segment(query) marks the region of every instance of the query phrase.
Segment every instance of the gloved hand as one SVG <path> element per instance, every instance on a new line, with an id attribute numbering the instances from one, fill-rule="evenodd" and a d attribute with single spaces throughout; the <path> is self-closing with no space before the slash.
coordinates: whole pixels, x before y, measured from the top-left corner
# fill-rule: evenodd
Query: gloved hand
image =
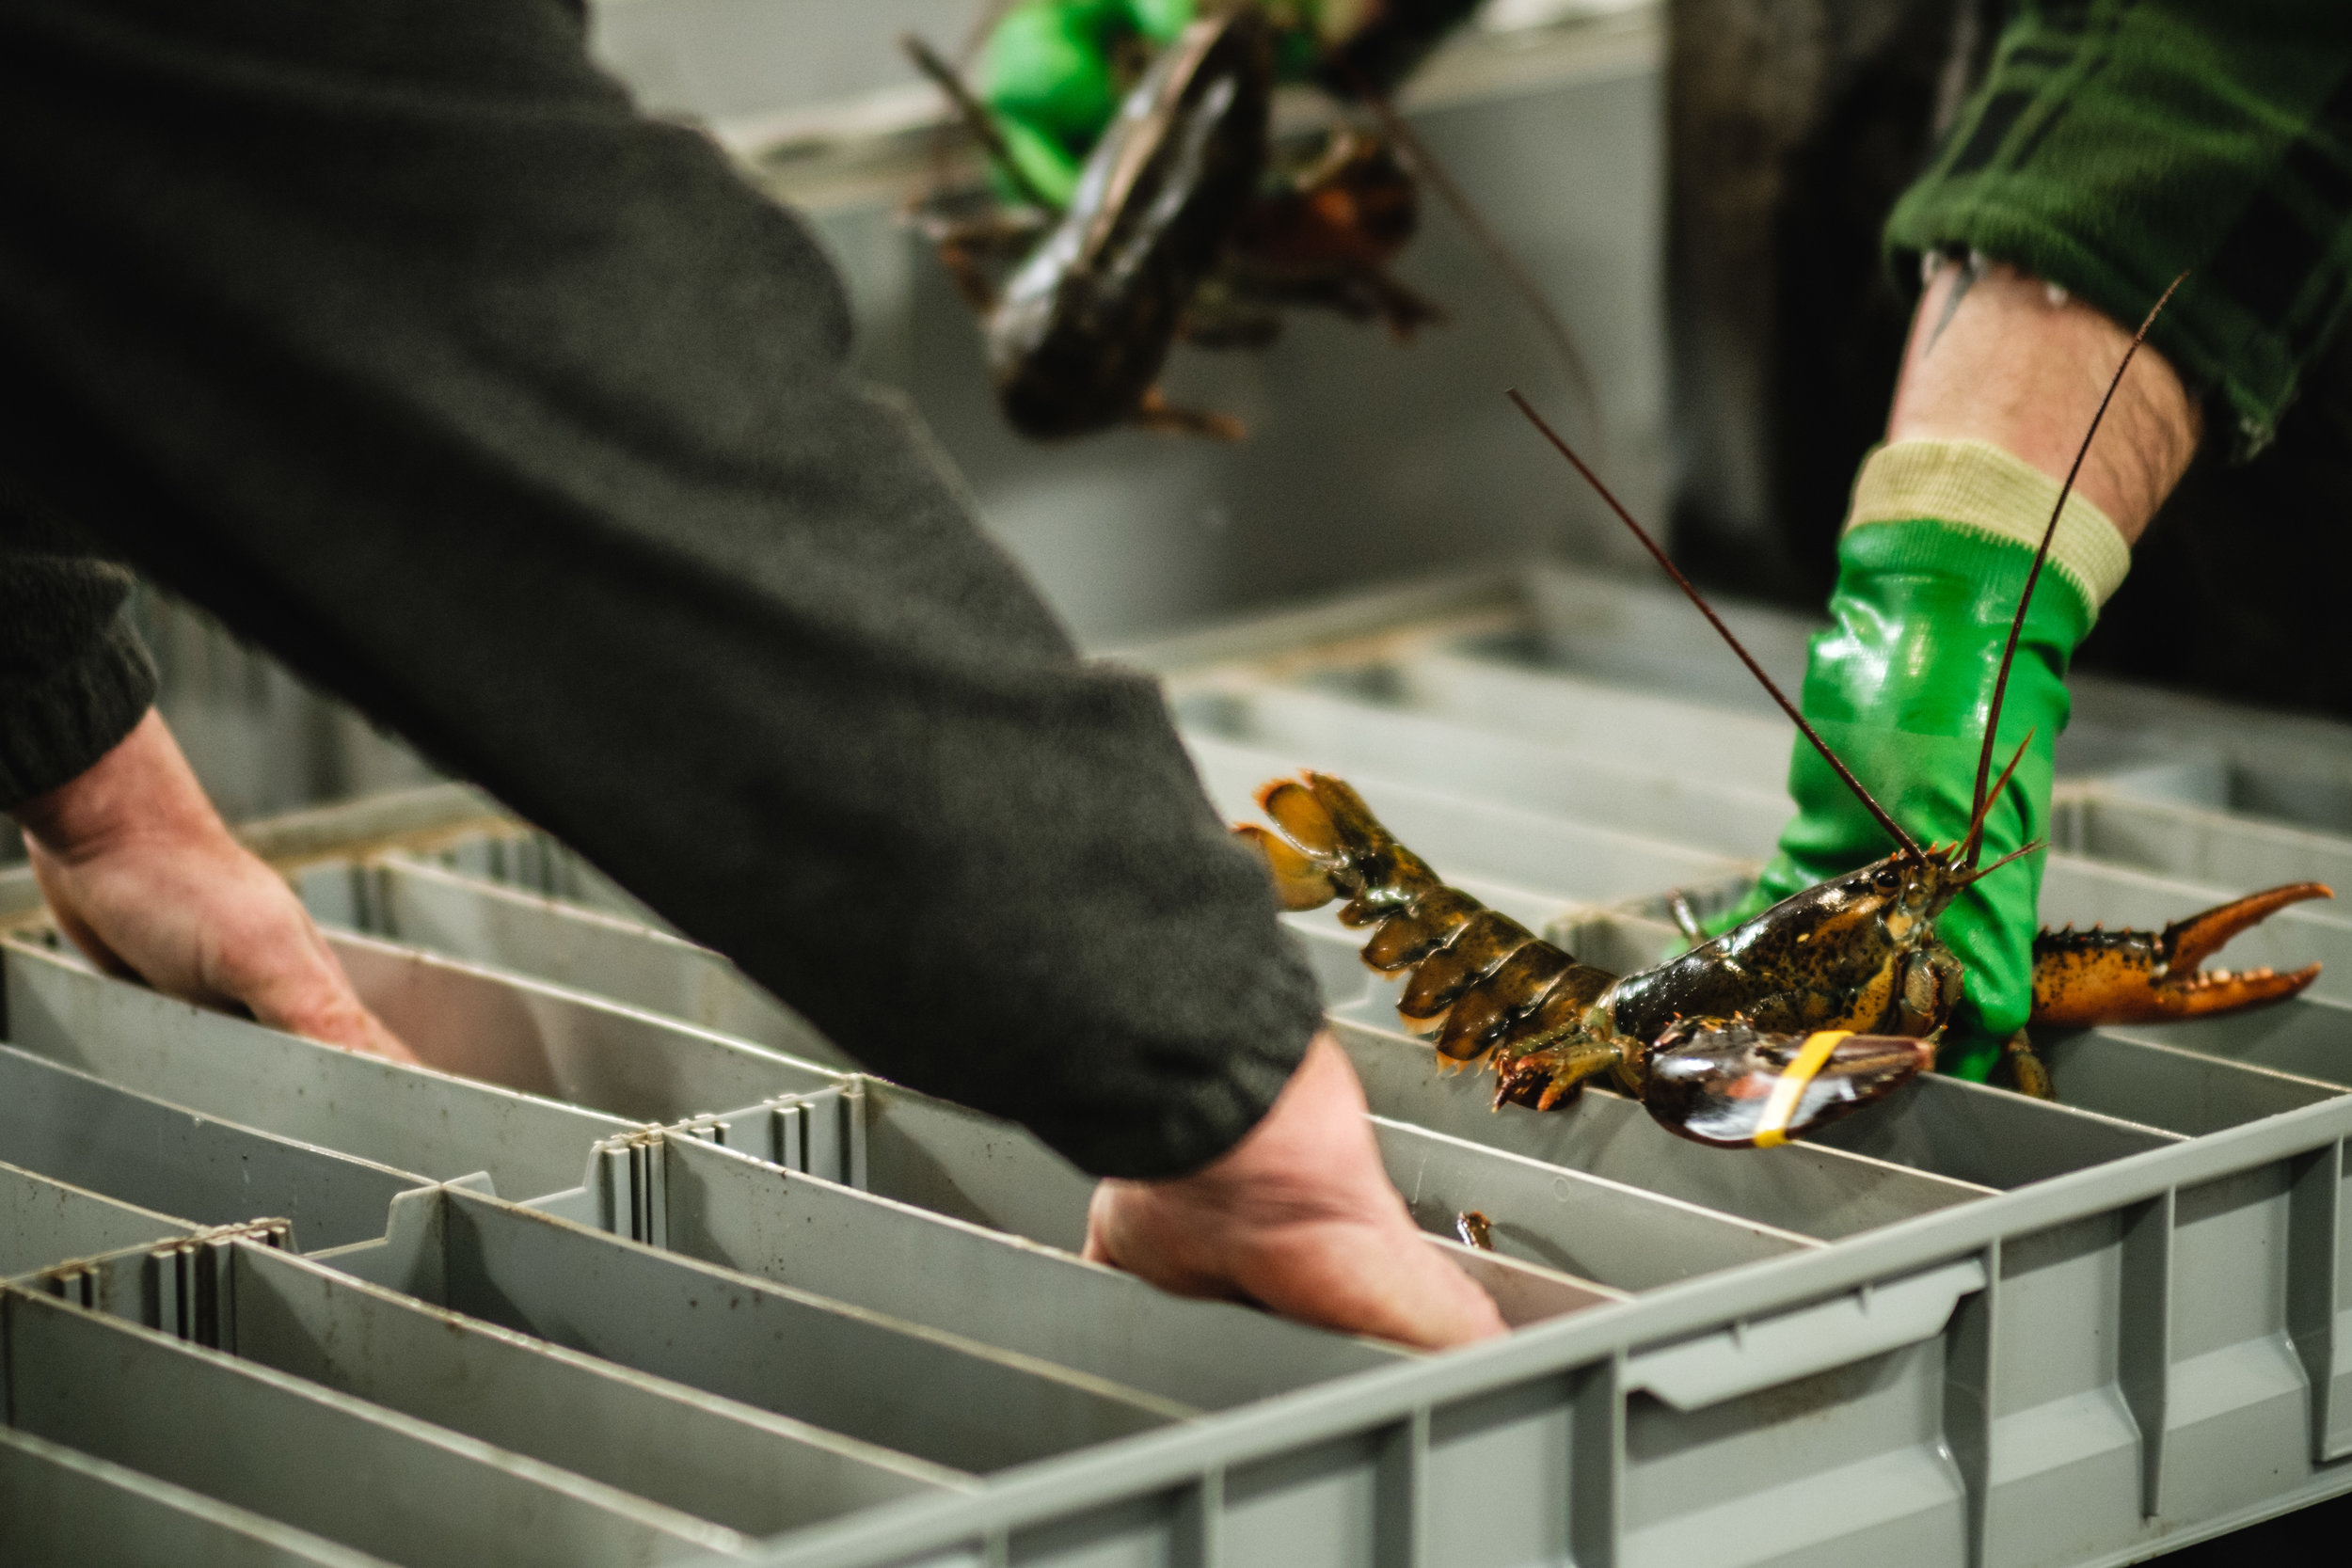
<path id="1" fill-rule="evenodd" d="M 1885 808 L 1923 846 L 1964 833 L 1986 718 L 2008 632 L 2058 483 L 1986 442 L 1917 439 L 1878 449 L 1863 466 L 1842 544 L 1830 627 L 1814 637 L 1800 705 L 1808 719 Z M 2064 680 L 2072 655 L 2129 565 L 2129 548 L 2106 516 L 2078 494 L 2070 497 L 2022 634 L 2000 717 L 1993 777 L 2031 732 L 2024 760 L 1986 822 L 1983 864 L 2048 833 L 2055 741 L 2070 715 Z M 2030 1012 L 2032 953 L 2044 856 L 2037 854 L 2002 870 L 1961 895 L 1938 922 L 1938 932 L 1965 967 L 1965 991 L 1943 1039 L 1941 1069 L 1981 1082 Z M 1807 742 L 1797 738 L 1788 781 L 1797 810 L 1752 895 L 1710 926 L 1719 932 L 1809 885 L 1880 859 L 1893 848 L 1884 832 Z"/>
<path id="2" fill-rule="evenodd" d="M 1010 155 L 1029 187 L 1059 207 L 1068 205 L 1087 155 L 1115 116 L 1126 87 L 1137 72 L 1120 57 L 1131 52 L 1139 57 L 1172 41 L 1196 14 L 1195 0 L 1024 0 L 1000 19 L 984 45 L 977 71 L 977 95 L 993 114 Z"/>

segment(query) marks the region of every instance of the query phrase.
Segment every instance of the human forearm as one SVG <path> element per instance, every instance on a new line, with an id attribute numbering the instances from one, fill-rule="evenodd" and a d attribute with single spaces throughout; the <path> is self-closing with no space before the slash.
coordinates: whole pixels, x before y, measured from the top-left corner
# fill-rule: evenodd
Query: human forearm
<path id="1" fill-rule="evenodd" d="M 0 233 L 0 277 L 39 282 L 0 295 L 0 336 L 23 346 L 20 374 L 0 389 L 0 459 L 175 585 L 583 851 L 689 932 L 723 950 L 882 1073 L 1023 1120 L 1095 1170 L 1164 1177 L 1229 1148 L 1280 1092 L 1320 1015 L 1311 977 L 1280 941 L 1261 871 L 1224 841 L 1151 682 L 1085 663 L 965 503 L 909 416 L 850 376 L 848 303 L 808 230 L 748 190 L 707 141 L 638 119 L 556 9 L 405 0 L 361 35 L 330 10 L 244 0 L 200 12 L 111 0 L 101 30 L 86 6 L 33 3 L 0 17 L 0 175 L 24 192 L 23 220 Z M 195 182 L 218 198 L 157 230 L 153 217 Z"/>
<path id="2" fill-rule="evenodd" d="M 1988 441 L 2061 483 L 2067 477 L 2133 332 L 2100 310 L 2009 266 L 1991 263 L 1971 285 L 1963 267 L 1950 263 L 1938 269 L 1916 310 L 1888 423 L 1888 444 L 1919 437 Z M 2119 388 L 2084 461 L 2074 488 L 2106 515 L 2127 543 L 2136 542 L 2188 466 L 2201 435 L 2201 412 L 2163 354 L 2143 344 Z M 1955 309 L 1951 295 L 1965 288 Z"/>

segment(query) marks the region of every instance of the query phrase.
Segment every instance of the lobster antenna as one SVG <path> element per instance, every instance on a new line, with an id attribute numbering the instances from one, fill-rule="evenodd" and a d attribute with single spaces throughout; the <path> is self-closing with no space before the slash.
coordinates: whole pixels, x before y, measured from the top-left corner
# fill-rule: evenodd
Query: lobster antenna
<path id="1" fill-rule="evenodd" d="M 991 115 L 965 85 L 957 70 L 914 32 L 900 34 L 899 46 L 917 69 L 947 97 L 959 116 L 1029 202 L 1050 213 L 1058 210 L 1057 204 L 1044 197 L 1020 166 Z"/>
<path id="2" fill-rule="evenodd" d="M 1991 864 L 1970 876 L 1966 885 L 1971 885 L 1987 878 L 2008 863 L 2046 847 L 2047 840 L 2034 840 L 2002 856 Z"/>
<path id="3" fill-rule="evenodd" d="M 1964 853 L 1972 867 L 1980 851 L 1982 832 L 1993 805 L 2000 797 L 2020 763 L 2035 732 L 2031 728 L 1998 779 L 1977 805 L 1963 838 L 1955 847 L 1955 853 Z"/>
<path id="4" fill-rule="evenodd" d="M 1415 166 L 1424 175 L 1506 283 L 1536 319 L 1561 358 L 1581 406 L 1595 431 L 1602 429 L 1597 393 L 1575 341 L 1548 295 L 1487 221 L 1448 170 L 1384 94 L 1372 89 L 1359 71 L 1349 70 L 1354 84 L 1390 138 L 1404 149 Z"/>
<path id="5" fill-rule="evenodd" d="M 1596 474 L 1532 407 L 1517 388 L 1506 393 L 1518 409 L 1581 475 L 1685 594 L 1784 711 L 1904 852 L 1915 860 L 1925 860 L 1918 846 L 1872 796 L 1763 670 L 1695 588 Z"/>
<path id="6" fill-rule="evenodd" d="M 1984 808 L 1990 767 L 2006 688 L 2034 589 L 2050 550 L 2062 512 L 2099 428 L 2128 369 L 2160 313 L 2188 275 L 2185 270 L 2170 282 L 2142 321 L 2112 377 L 2074 458 L 2040 542 L 2010 627 L 1993 694 L 1972 796 L 1971 817 L 1976 819 Z M 1973 868 L 1982 845 L 1973 845 L 1967 864 Z"/>

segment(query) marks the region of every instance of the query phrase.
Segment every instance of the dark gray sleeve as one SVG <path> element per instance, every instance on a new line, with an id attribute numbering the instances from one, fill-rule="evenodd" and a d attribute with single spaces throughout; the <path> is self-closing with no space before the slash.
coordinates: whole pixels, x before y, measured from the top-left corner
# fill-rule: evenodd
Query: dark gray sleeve
<path id="1" fill-rule="evenodd" d="M 135 726 L 153 701 L 156 684 L 152 662 L 128 624 L 125 608 L 133 578 L 122 567 L 90 559 L 34 521 L 8 485 L 0 482 L 0 813 L 78 777 Z"/>
<path id="2" fill-rule="evenodd" d="M 557 0 L 394 0 L 360 8 L 294 0 L 24 0 L 0 9 L 0 458 L 55 508 L 576 846 L 684 929 L 722 949 L 884 1075 L 1023 1120 L 1079 1164 L 1103 1174 L 1171 1175 L 1220 1153 L 1257 1119 L 1295 1064 L 1319 1015 L 1311 977 L 1279 936 L 1265 879 L 1214 818 L 1151 682 L 1082 661 L 1025 579 L 989 541 L 910 414 L 848 376 L 849 315 L 834 275 L 802 224 L 745 188 L 706 140 L 644 121 L 583 61 L 577 22 Z"/>

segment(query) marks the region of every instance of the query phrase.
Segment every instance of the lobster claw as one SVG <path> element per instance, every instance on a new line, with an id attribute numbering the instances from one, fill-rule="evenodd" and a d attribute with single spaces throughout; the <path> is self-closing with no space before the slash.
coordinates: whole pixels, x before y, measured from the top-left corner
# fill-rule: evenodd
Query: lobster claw
<path id="1" fill-rule="evenodd" d="M 2307 882 L 2280 886 L 2226 903 L 2168 926 L 2162 932 L 2089 930 L 2045 931 L 2035 941 L 2032 1024 L 2083 1027 L 2182 1020 L 2291 997 L 2309 986 L 2321 971 L 2317 963 L 2284 974 L 2265 967 L 2242 972 L 2201 972 L 2200 964 L 2232 939 L 2289 904 L 2333 895 L 2325 884 Z"/>
<path id="2" fill-rule="evenodd" d="M 1770 1148 L 1883 1098 L 1933 1065 L 1934 1046 L 1931 1039 L 1833 1031 L 1801 1035 L 1762 1031 L 1741 1018 L 1677 1021 L 1657 1038 L 1647 1056 L 1642 1100 L 1655 1120 L 1680 1136 L 1715 1148 Z"/>

